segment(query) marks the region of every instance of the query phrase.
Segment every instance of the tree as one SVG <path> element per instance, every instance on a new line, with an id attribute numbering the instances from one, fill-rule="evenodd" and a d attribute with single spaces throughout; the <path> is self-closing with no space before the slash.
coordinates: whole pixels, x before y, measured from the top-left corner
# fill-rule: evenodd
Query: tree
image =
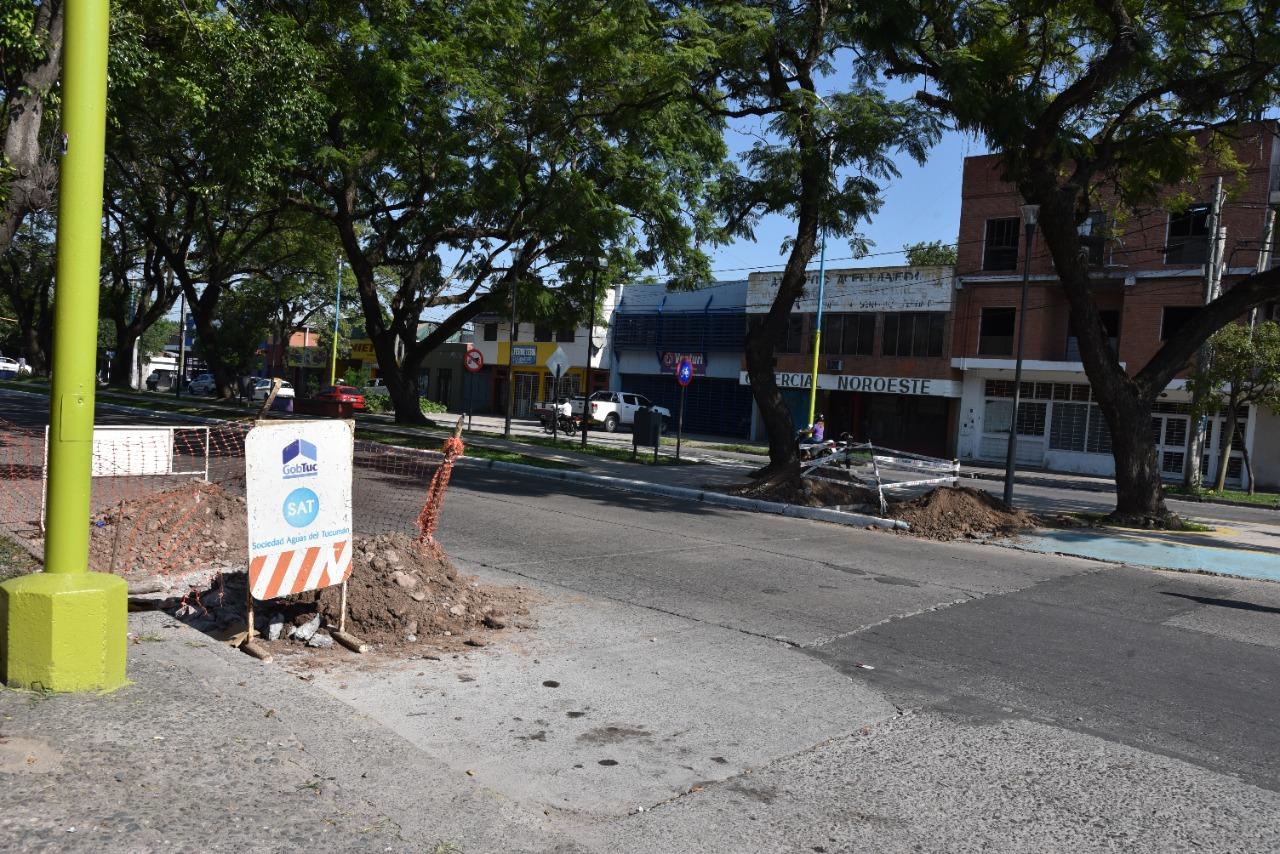
<path id="1" fill-rule="evenodd" d="M 702 102 L 711 114 L 728 121 L 755 118 L 767 122 L 768 133 L 743 158 L 743 169 L 725 179 L 719 201 L 728 234 L 753 239 L 755 226 L 764 215 L 784 214 L 796 222 L 779 288 L 767 313 L 751 322 L 745 339 L 745 353 L 750 386 L 768 436 L 770 462 L 760 475 L 799 474 L 792 418 L 774 378 L 774 348 L 784 337 L 790 315 L 802 292 L 820 228 L 833 236 L 850 236 L 855 255 L 864 250 L 867 242 L 856 234 L 857 225 L 879 209 L 882 183 L 898 174 L 890 154 L 900 152 L 921 160 L 938 133 L 938 123 L 916 105 L 891 101 L 862 78 L 853 79 L 845 89 L 820 96 L 818 81 L 833 72 L 837 59 L 855 47 L 851 30 L 833 15 L 829 0 L 779 0 L 711 5 L 710 17 L 719 32 L 720 50 Z"/>
<path id="2" fill-rule="evenodd" d="M 10 240 L 7 250 L 0 258 L 0 289 L 13 313 L 17 328 L 18 348 L 31 365 L 33 372 L 41 374 L 48 370 L 52 351 L 53 303 L 55 268 L 54 222 L 52 214 L 46 210 L 34 210 L 27 213 L 24 227 Z"/>
<path id="3" fill-rule="evenodd" d="M 108 384 L 118 388 L 130 388 L 133 377 L 133 354 L 136 342 L 171 310 L 180 293 L 180 287 L 157 247 L 141 237 L 113 207 L 108 199 L 108 224 L 104 242 L 100 316 L 112 323 L 114 334 L 111 345 L 117 356 L 111 361 Z"/>
<path id="4" fill-rule="evenodd" d="M 915 97 L 962 130 L 980 135 L 1001 158 L 1005 176 L 1029 203 L 1040 205 L 1039 227 L 1069 305 L 1084 367 L 1112 437 L 1118 499 L 1112 518 L 1138 524 L 1176 524 L 1166 508 L 1148 420 L 1153 402 L 1213 332 L 1280 292 L 1280 268 L 1245 277 L 1196 314 L 1148 362 L 1129 375 L 1113 353 L 1094 298 L 1079 225 L 1105 198 L 1123 209 L 1156 204 L 1169 187 L 1193 183 L 1209 163 L 1230 164 L 1229 138 L 1237 127 L 1275 105 L 1280 74 L 1280 16 L 1274 2 L 1237 3 L 1226 0 L 1066 0 L 1062 2 L 969 2 L 965 0 L 905 0 L 846 11 L 847 20 L 863 34 L 869 55 L 899 75 L 925 83 Z"/>
<path id="5" fill-rule="evenodd" d="M 1228 464 L 1232 452 L 1238 413 L 1246 406 L 1280 409 L 1280 323 L 1266 321 L 1254 327 L 1236 323 L 1228 324 L 1208 339 L 1212 358 L 1197 366 L 1190 382 L 1200 401 L 1200 410 L 1192 414 L 1197 417 L 1221 411 L 1225 418 L 1219 441 L 1219 458 L 1214 490 L 1224 490 Z M 1251 465 L 1247 472 L 1248 488 L 1251 495 L 1254 488 Z M 1247 448 L 1245 452 L 1245 462 L 1248 467 Z"/>
<path id="6" fill-rule="evenodd" d="M 501 309 L 517 285 L 523 311 L 536 308 L 553 289 L 584 318 L 589 284 L 602 253 L 610 259 L 601 286 L 643 268 L 661 265 L 670 281 L 688 284 L 705 278 L 709 263 L 696 244 L 708 231 L 701 198 L 724 149 L 717 128 L 687 102 L 687 81 L 713 49 L 708 36 L 683 27 L 682 13 L 637 1 L 603 4 L 574 0 L 497 0 L 460 4 L 403 4 L 394 0 L 328 5 L 326 21 L 313 18 L 313 3 L 266 3 L 255 15 L 304 39 L 316 63 L 307 72 L 326 101 L 324 124 L 298 162 L 294 204 L 334 228 L 350 267 L 369 336 L 399 422 L 420 422 L 418 379 L 422 358 L 486 308 Z M 444 315 L 438 326 L 419 341 L 418 320 L 431 308 Z"/>
<path id="7" fill-rule="evenodd" d="M 957 262 L 957 250 L 955 245 L 946 245 L 939 241 L 905 244 L 903 248 L 908 265 L 915 266 L 954 266 Z"/>
<path id="8" fill-rule="evenodd" d="M 32 213 L 51 210 L 57 179 L 57 155 L 62 143 L 55 136 L 57 121 L 46 122 L 46 113 L 58 103 L 54 91 L 60 72 L 64 5 L 62 0 L 42 0 L 38 2 L 10 2 L 5 4 L 0 20 L 0 123 L 4 136 L 3 160 L 0 164 L 0 254 L 4 254 L 27 217 Z M 35 330 L 24 330 L 24 337 L 35 336 Z"/>
<path id="9" fill-rule="evenodd" d="M 283 205 L 285 183 L 294 160 L 290 141 L 318 131 L 315 95 L 302 71 L 304 47 L 268 25 L 246 25 L 221 4 L 142 0 L 128 0 L 113 15 L 108 142 L 108 211 L 122 234 L 135 234 L 143 241 L 141 273 L 157 296 L 146 303 L 154 309 L 162 305 L 161 282 L 170 305 L 179 291 L 185 295 L 202 353 L 224 397 L 233 393 L 237 368 L 244 365 L 244 340 L 259 319 L 230 317 L 220 305 L 225 293 L 255 276 L 271 278 L 297 248 L 279 235 L 298 226 Z M 241 309 L 259 306 L 252 298 L 236 301 Z M 114 276 L 132 276 L 128 264 Z M 277 247 L 282 254 L 271 257 L 267 247 Z"/>

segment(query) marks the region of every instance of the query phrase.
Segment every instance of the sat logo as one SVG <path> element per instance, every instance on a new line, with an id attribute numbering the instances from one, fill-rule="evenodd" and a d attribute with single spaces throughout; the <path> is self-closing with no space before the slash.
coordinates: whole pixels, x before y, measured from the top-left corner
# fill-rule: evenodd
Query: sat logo
<path id="1" fill-rule="evenodd" d="M 314 444 L 303 439 L 296 439 L 284 447 L 282 454 L 282 474 L 284 479 L 290 479 L 314 476 L 318 474 L 317 452 Z"/>

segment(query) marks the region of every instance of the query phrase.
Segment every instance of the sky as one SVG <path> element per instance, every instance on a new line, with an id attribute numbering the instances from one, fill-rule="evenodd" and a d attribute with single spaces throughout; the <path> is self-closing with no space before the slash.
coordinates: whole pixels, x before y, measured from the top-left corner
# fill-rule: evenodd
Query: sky
<path id="1" fill-rule="evenodd" d="M 828 264 L 834 263 L 838 266 L 886 266 L 906 263 L 901 251 L 903 244 L 938 240 L 948 244 L 955 243 L 958 232 L 963 157 L 987 152 L 982 143 L 959 133 L 948 132 L 930 152 L 928 160 L 921 165 L 905 155 L 895 159 L 901 176 L 885 189 L 881 211 L 859 229 L 872 241 L 872 256 L 859 260 L 848 260 L 851 254 L 847 240 L 829 241 L 827 249 Z M 786 257 L 780 253 L 783 242 L 794 230 L 794 222 L 778 215 L 763 221 L 757 229 L 755 242 L 740 241 L 713 251 L 713 276 L 719 280 L 745 278 L 752 269 L 781 269 Z M 732 133 L 729 142 L 736 149 L 746 147 L 749 143 L 734 144 L 734 139 L 746 140 L 743 133 Z"/>

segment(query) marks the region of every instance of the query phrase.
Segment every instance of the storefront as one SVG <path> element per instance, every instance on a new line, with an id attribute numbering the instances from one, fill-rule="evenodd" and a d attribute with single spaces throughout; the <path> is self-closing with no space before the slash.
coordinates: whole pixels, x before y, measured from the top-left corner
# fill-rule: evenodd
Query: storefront
<path id="1" fill-rule="evenodd" d="M 1016 421 L 1013 417 L 1014 385 L 1009 370 L 966 370 L 962 393 L 958 448 L 960 459 L 1004 463 L 1011 426 L 1018 431 L 1017 462 L 1021 466 L 1102 476 L 1114 476 L 1111 433 L 1088 383 L 1080 381 L 1083 373 L 1069 370 L 1033 370 L 1026 370 Z M 1184 380 L 1173 382 L 1154 406 L 1149 424 L 1162 477 L 1170 481 L 1182 482 L 1194 432 Z M 1243 484 L 1243 449 L 1253 443 L 1256 414 L 1247 409 L 1238 416 L 1227 472 L 1227 485 L 1236 486 Z M 1205 449 L 1200 461 L 1201 474 L 1207 481 L 1216 477 L 1225 422 L 1223 415 L 1207 419 Z"/>
<path id="2" fill-rule="evenodd" d="M 952 430 L 961 389 L 960 382 L 931 378 L 819 374 L 816 410 L 825 416 L 827 435 L 833 438 L 847 432 L 855 441 L 868 441 L 893 449 L 940 457 L 953 457 L 954 437 Z M 811 375 L 797 372 L 775 373 L 775 378 L 791 411 L 793 421 L 798 426 L 807 422 Z M 754 435 L 762 438 L 763 428 L 758 419 Z M 742 370 L 739 382 L 748 385 L 748 374 Z"/>

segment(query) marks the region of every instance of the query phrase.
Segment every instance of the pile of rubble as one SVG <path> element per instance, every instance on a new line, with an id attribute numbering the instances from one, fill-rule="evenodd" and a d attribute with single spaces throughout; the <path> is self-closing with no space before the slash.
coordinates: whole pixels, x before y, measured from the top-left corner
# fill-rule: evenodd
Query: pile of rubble
<path id="1" fill-rule="evenodd" d="M 355 540 L 352 572 L 348 581 L 346 631 L 378 650 L 399 654 L 420 650 L 448 651 L 487 645 L 495 633 L 510 628 L 532 627 L 528 615 L 532 594 L 526 589 L 483 584 L 473 577 L 462 574 L 442 555 L 432 555 L 412 538 L 397 532 Z M 283 651 L 291 647 L 325 648 L 334 643 L 326 630 L 339 627 L 341 587 L 332 587 L 255 604 L 255 628 L 271 648 Z M 175 603 L 174 614 L 201 629 L 227 638 L 244 629 L 247 578 L 241 571 L 218 579 L 209 589 Z"/>

